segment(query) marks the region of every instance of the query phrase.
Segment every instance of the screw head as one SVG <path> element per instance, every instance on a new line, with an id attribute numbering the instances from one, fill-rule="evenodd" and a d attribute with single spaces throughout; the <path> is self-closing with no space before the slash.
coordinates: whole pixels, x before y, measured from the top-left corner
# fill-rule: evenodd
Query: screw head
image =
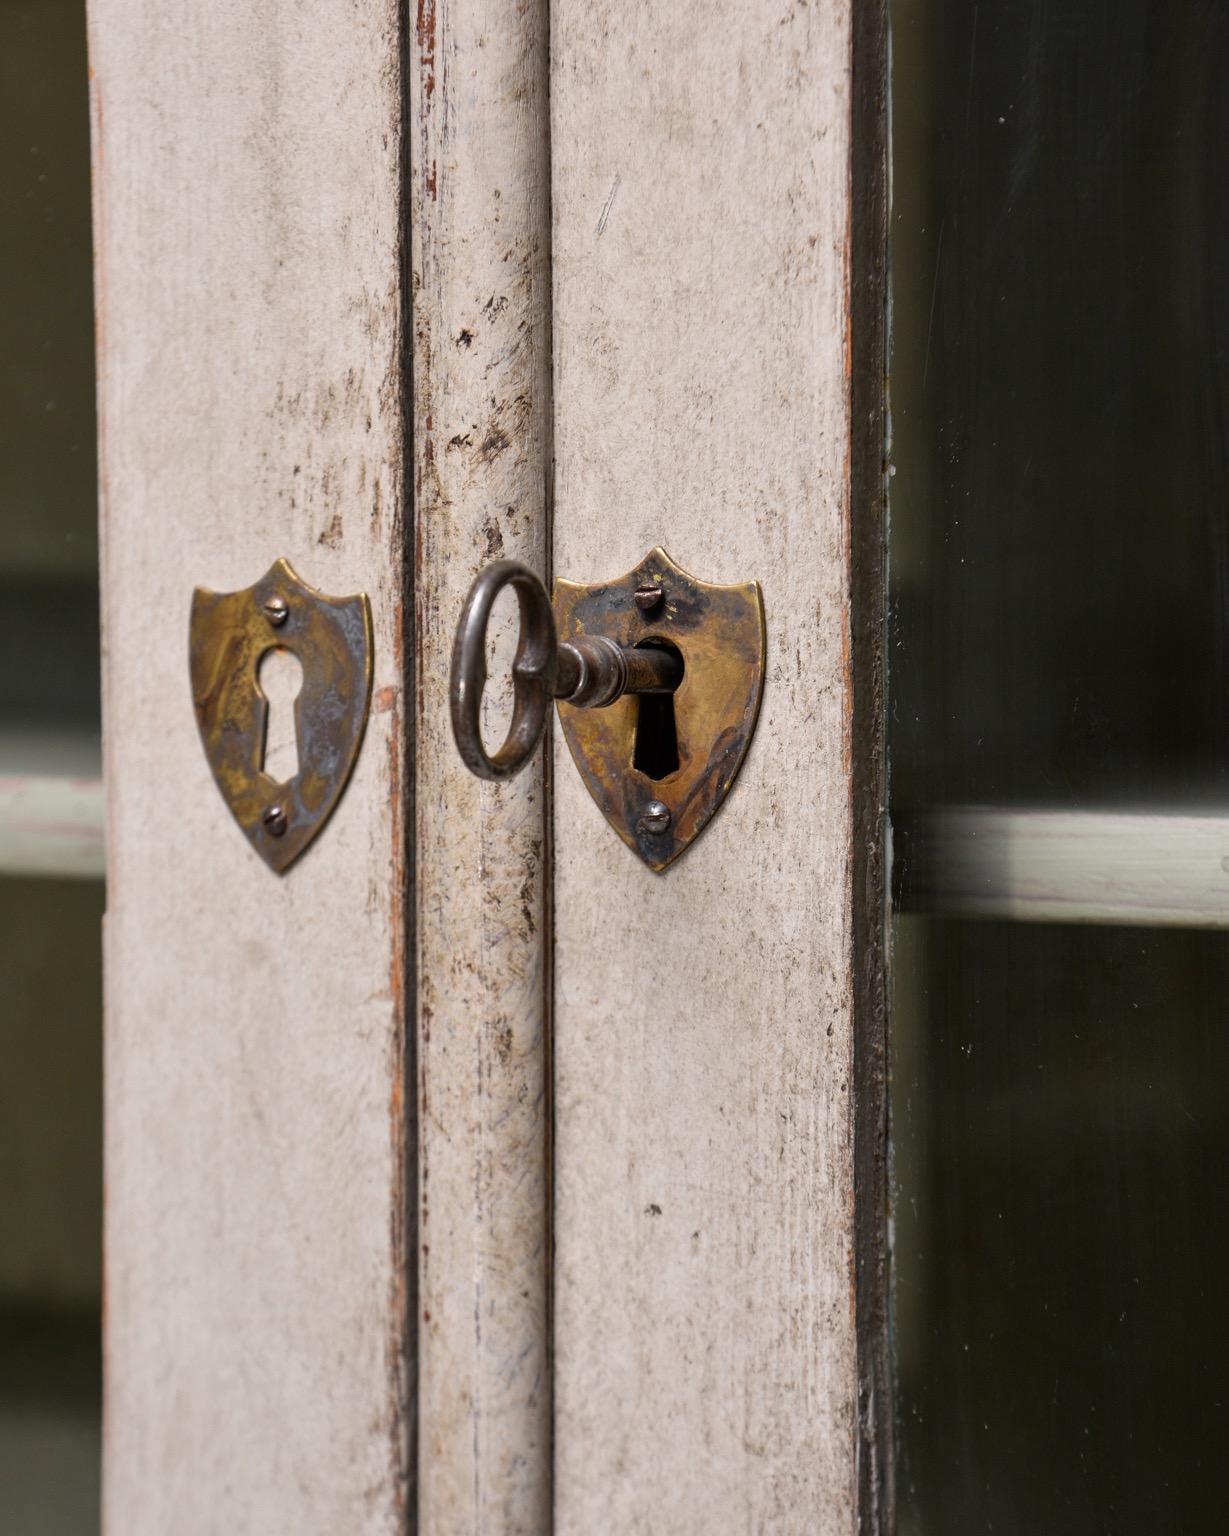
<path id="1" fill-rule="evenodd" d="M 646 804 L 639 818 L 639 827 L 642 832 L 660 834 L 668 830 L 672 822 L 672 814 L 668 807 L 658 800 L 652 800 Z"/>
<path id="2" fill-rule="evenodd" d="M 263 822 L 269 833 L 276 838 L 284 835 L 288 826 L 288 818 L 284 808 L 279 802 L 267 807 L 263 815 Z"/>
<path id="3" fill-rule="evenodd" d="M 288 607 L 284 599 L 279 596 L 273 596 L 263 604 L 263 610 L 270 624 L 275 627 L 279 627 L 286 622 L 288 615 Z"/>
<path id="4" fill-rule="evenodd" d="M 660 605 L 663 599 L 663 589 L 660 584 L 646 584 L 635 591 L 634 600 L 638 608 L 643 612 L 647 613 L 652 611 Z"/>

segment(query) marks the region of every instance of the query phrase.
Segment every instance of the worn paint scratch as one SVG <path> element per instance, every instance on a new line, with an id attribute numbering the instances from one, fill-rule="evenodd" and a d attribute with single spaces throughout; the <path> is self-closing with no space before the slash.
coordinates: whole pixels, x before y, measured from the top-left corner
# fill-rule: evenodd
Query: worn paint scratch
<path id="1" fill-rule="evenodd" d="M 601 237 L 605 231 L 614 203 L 618 191 L 621 184 L 621 176 L 616 173 L 608 194 L 602 207 L 596 227 L 596 236 Z"/>

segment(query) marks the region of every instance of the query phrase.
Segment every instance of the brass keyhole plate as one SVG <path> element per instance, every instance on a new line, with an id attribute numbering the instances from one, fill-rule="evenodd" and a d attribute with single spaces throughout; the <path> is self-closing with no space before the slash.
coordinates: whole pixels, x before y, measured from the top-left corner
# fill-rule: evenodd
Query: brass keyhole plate
<path id="1" fill-rule="evenodd" d="M 558 707 L 564 737 L 590 793 L 621 838 L 653 871 L 663 871 L 698 837 L 722 805 L 744 760 L 757 720 L 763 688 L 766 640 L 764 605 L 758 582 L 722 586 L 703 582 L 684 571 L 658 546 L 632 571 L 614 581 L 585 585 L 559 580 L 554 587 L 553 606 L 560 642 L 568 642 L 583 634 L 605 636 L 628 648 L 655 639 L 677 647 L 686 668 L 673 700 L 679 767 L 662 778 L 651 778 L 634 766 L 639 699 L 629 695 L 602 709 L 578 709 L 561 702 Z"/>
<path id="2" fill-rule="evenodd" d="M 196 588 L 192 601 L 189 650 L 193 700 L 201 739 L 213 776 L 227 806 L 259 856 L 277 873 L 283 873 L 318 833 L 334 809 L 353 768 L 366 723 L 372 680 L 372 620 L 366 594 L 332 598 L 305 584 L 282 558 L 254 586 L 227 594 Z M 286 649 L 299 660 L 304 680 L 294 703 L 299 772 L 280 783 L 262 770 L 268 704 L 257 679 L 260 660 L 272 648 Z"/>

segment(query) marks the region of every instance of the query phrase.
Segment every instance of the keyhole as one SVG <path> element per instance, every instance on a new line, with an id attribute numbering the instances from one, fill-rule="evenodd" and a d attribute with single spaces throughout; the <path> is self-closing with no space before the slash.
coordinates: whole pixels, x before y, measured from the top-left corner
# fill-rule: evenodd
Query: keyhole
<path id="1" fill-rule="evenodd" d="M 297 732 L 294 703 L 302 687 L 303 673 L 301 664 L 291 652 L 279 647 L 265 651 L 258 666 L 258 683 L 267 701 L 265 736 L 261 769 L 277 783 L 284 784 L 295 778 L 299 771 Z"/>
<path id="2" fill-rule="evenodd" d="M 637 715 L 634 738 L 633 768 L 655 781 L 665 778 L 679 769 L 679 758 L 674 693 L 636 695 Z M 676 651 L 675 647 L 661 641 L 645 641 L 643 646 Z"/>

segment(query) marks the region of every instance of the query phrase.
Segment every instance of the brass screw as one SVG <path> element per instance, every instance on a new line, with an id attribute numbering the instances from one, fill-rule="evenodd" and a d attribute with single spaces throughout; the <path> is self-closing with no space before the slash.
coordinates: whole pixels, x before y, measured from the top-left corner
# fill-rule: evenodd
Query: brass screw
<path id="1" fill-rule="evenodd" d="M 645 613 L 651 612 L 661 604 L 663 597 L 663 589 L 659 583 L 641 587 L 635 592 L 634 600 L 638 608 Z"/>
<path id="2" fill-rule="evenodd" d="M 279 627 L 286 622 L 288 615 L 288 607 L 284 599 L 279 596 L 274 596 L 265 602 L 263 610 L 270 624 L 275 627 Z"/>
<path id="3" fill-rule="evenodd" d="M 651 800 L 644 808 L 639 819 L 640 830 L 645 833 L 660 834 L 668 830 L 672 821 L 672 814 L 668 807 L 658 800 Z"/>
<path id="4" fill-rule="evenodd" d="M 273 804 L 266 809 L 263 816 L 264 825 L 272 836 L 279 837 L 284 835 L 288 826 L 288 820 L 285 810 L 281 804 Z"/>

